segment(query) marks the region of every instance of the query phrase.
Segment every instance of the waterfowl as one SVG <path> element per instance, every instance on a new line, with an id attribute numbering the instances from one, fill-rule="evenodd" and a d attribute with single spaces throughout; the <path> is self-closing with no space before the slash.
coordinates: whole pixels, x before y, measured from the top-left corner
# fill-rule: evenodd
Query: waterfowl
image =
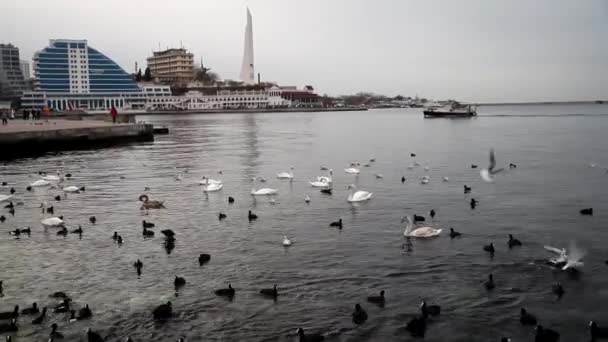
<path id="1" fill-rule="evenodd" d="M 308 334 L 307 336 L 302 328 L 297 328 L 297 333 L 299 337 L 299 341 L 302 342 L 317 342 L 324 341 L 325 339 L 324 335 L 318 334 Z"/>
<path id="2" fill-rule="evenodd" d="M 426 316 L 418 316 L 420 317 L 415 317 L 410 320 L 407 324 L 406 326 L 406 330 L 409 331 L 412 337 L 420 337 L 424 338 L 426 330 Z"/>
<path id="3" fill-rule="evenodd" d="M 87 303 L 85 306 L 86 307 L 81 308 L 78 313 L 78 318 L 76 319 L 81 320 L 88 319 L 88 318 L 92 317 L 92 312 Z"/>
<path id="4" fill-rule="evenodd" d="M 288 247 L 292 245 L 292 241 L 291 240 L 286 237 L 288 236 L 284 236 L 284 238 L 282 242 L 282 244 L 284 247 Z"/>
<path id="5" fill-rule="evenodd" d="M 68 299 L 64 299 L 61 304 L 57 305 L 54 310 L 55 313 L 64 313 L 69 312 L 70 308 L 70 300 Z"/>
<path id="6" fill-rule="evenodd" d="M 272 287 L 274 288 L 268 288 L 262 289 L 260 290 L 260 294 L 267 297 L 274 298 L 276 299 L 278 295 L 277 285 L 276 284 Z"/>
<path id="7" fill-rule="evenodd" d="M 177 276 L 175 276 L 174 283 L 175 288 L 179 288 L 185 286 L 186 282 L 185 278 Z"/>
<path id="8" fill-rule="evenodd" d="M 162 304 L 156 307 L 153 311 L 153 318 L 156 320 L 161 320 L 170 318 L 172 315 L 172 304 L 169 300 L 166 304 Z"/>
<path id="9" fill-rule="evenodd" d="M 557 299 L 561 299 L 565 292 L 561 284 L 561 283 L 558 282 L 552 286 L 552 292 L 559 298 Z"/>
<path id="10" fill-rule="evenodd" d="M 423 222 L 425 221 L 425 217 L 423 216 L 419 216 L 421 215 L 414 214 L 413 217 L 413 221 L 414 223 Z"/>
<path id="11" fill-rule="evenodd" d="M 56 234 L 60 236 L 67 236 L 68 232 L 67 228 L 64 226 L 63 225 L 59 231 L 58 230 Z"/>
<path id="12" fill-rule="evenodd" d="M 495 251 L 495 249 L 493 243 L 491 243 L 489 244 L 484 246 L 483 249 L 485 251 L 490 253 L 494 253 Z"/>
<path id="13" fill-rule="evenodd" d="M 332 222 L 328 225 L 331 227 L 336 227 L 342 229 L 343 225 L 342 226 L 342 221 L 341 217 L 338 221 Z"/>
<path id="14" fill-rule="evenodd" d="M 347 188 L 351 190 L 349 196 L 348 194 L 347 201 L 350 202 L 360 202 L 369 200 L 372 197 L 373 193 L 365 191 L 359 190 L 358 191 L 356 185 L 352 184 Z"/>
<path id="15" fill-rule="evenodd" d="M 450 238 L 460 237 L 462 235 L 461 233 L 456 231 L 452 228 L 450 228 L 450 235 L 449 233 Z"/>
<path id="16" fill-rule="evenodd" d="M 141 275 L 141 271 L 143 267 L 143 261 L 142 263 L 140 259 L 136 259 L 138 260 L 134 263 L 134 267 L 136 268 L 138 276 L 139 275 Z"/>
<path id="17" fill-rule="evenodd" d="M 431 209 L 429 213 L 429 214 L 432 220 L 435 216 L 436 214 L 436 213 L 434 209 Z"/>
<path id="18" fill-rule="evenodd" d="M 520 311 L 520 323 L 523 325 L 535 325 L 537 324 L 537 320 L 535 316 L 527 312 L 525 308 L 521 308 Z"/>
<path id="19" fill-rule="evenodd" d="M 146 222 L 148 221 L 144 220 L 142 222 L 142 227 L 145 228 L 151 228 L 155 227 L 155 224 L 151 222 Z"/>
<path id="20" fill-rule="evenodd" d="M 155 234 L 154 231 L 148 230 L 145 226 L 142 231 L 143 238 L 144 237 L 154 237 Z"/>
<path id="21" fill-rule="evenodd" d="M 555 342 L 559 341 L 560 335 L 560 334 L 553 330 L 543 328 L 543 326 L 537 324 L 536 329 L 536 333 L 535 342 Z"/>
<path id="22" fill-rule="evenodd" d="M 219 289 L 215 291 L 215 294 L 218 296 L 229 297 L 233 297 L 235 294 L 235 289 L 233 288 L 232 287 L 230 283 L 228 286 L 228 288 Z"/>
<path id="23" fill-rule="evenodd" d="M 426 301 L 423 300 L 420 307 L 421 313 L 424 316 L 436 316 L 440 315 L 441 309 L 442 308 L 438 305 L 427 305 Z"/>
<path id="24" fill-rule="evenodd" d="M 201 266 L 206 263 L 210 261 L 210 255 L 208 254 L 203 254 L 205 253 L 201 254 L 200 254 L 198 259 L 199 263 L 200 267 Z"/>
<path id="25" fill-rule="evenodd" d="M 220 212 L 218 215 L 218 217 L 220 221 L 226 218 L 227 217 L 226 214 Z"/>
<path id="26" fill-rule="evenodd" d="M 20 306 L 16 305 L 13 311 L 4 312 L 0 312 L 0 320 L 6 320 L 16 318 L 19 316 L 19 307 Z"/>
<path id="27" fill-rule="evenodd" d="M 589 325 L 591 340 L 592 342 L 598 339 L 608 339 L 608 328 L 602 328 L 598 327 L 596 322 L 595 321 L 591 321 L 590 320 Z"/>
<path id="28" fill-rule="evenodd" d="M 46 315 L 47 309 L 48 308 L 44 307 L 41 313 L 37 318 L 32 321 L 32 324 L 41 324 L 43 321 Z"/>
<path id="29" fill-rule="evenodd" d="M 403 233 L 405 237 L 423 238 L 427 238 L 439 236 L 443 230 L 441 229 L 435 228 L 427 226 L 414 228 L 414 224 L 412 220 L 408 215 L 402 219 L 402 222 L 407 221 L 406 227 Z"/>
<path id="30" fill-rule="evenodd" d="M 164 206 L 164 202 L 155 200 L 150 200 L 148 196 L 149 195 L 142 194 L 144 195 L 140 195 L 139 199 L 142 203 L 142 205 L 140 209 L 158 209 L 165 208 Z"/>
<path id="31" fill-rule="evenodd" d="M 509 238 L 508 243 L 509 248 L 512 248 L 516 246 L 522 246 L 522 242 L 517 239 L 513 238 L 512 234 L 509 234 Z"/>
<path id="32" fill-rule="evenodd" d="M 294 174 L 293 173 L 294 167 L 290 167 L 290 171 L 288 172 L 281 172 L 277 173 L 277 178 L 280 179 L 288 179 L 292 180 L 294 178 Z"/>
<path id="33" fill-rule="evenodd" d="M 368 302 L 376 304 L 382 307 L 385 303 L 385 291 L 383 290 L 381 290 L 379 295 L 375 296 L 368 296 L 367 299 Z"/>
<path id="34" fill-rule="evenodd" d="M 592 217 L 593 213 L 593 208 L 584 208 L 586 209 L 581 209 L 580 212 L 581 215 L 591 215 Z"/>
<path id="35" fill-rule="evenodd" d="M 91 224 L 95 224 L 96 222 L 96 218 L 95 216 L 91 216 L 90 218 L 89 216 L 89 221 Z"/>
<path id="36" fill-rule="evenodd" d="M 248 220 L 250 221 L 255 220 L 259 217 L 256 214 L 252 213 L 252 212 L 250 209 L 248 212 Z"/>
<path id="37" fill-rule="evenodd" d="M 235 200 L 233 197 L 229 196 L 228 199 L 228 203 L 232 204 L 233 202 L 234 204 Z"/>
<path id="38" fill-rule="evenodd" d="M 102 342 L 106 340 L 98 333 L 93 331 L 89 328 L 88 327 L 87 334 L 87 338 L 88 342 Z"/>
<path id="39" fill-rule="evenodd" d="M 63 227 L 65 223 L 62 216 L 58 216 L 60 217 L 52 217 L 41 220 L 41 224 L 46 227 Z"/>
<path id="40" fill-rule="evenodd" d="M 12 319 L 10 323 L 0 324 L 0 333 L 13 332 L 14 332 L 18 331 L 18 327 L 16 324 L 16 319 Z"/>
<path id="41" fill-rule="evenodd" d="M 486 289 L 487 290 L 491 290 L 495 288 L 494 280 L 493 279 L 493 275 L 491 274 L 488 275 L 488 279 L 485 283 L 484 281 L 484 286 Z"/>
<path id="42" fill-rule="evenodd" d="M 21 314 L 25 315 L 29 315 L 38 313 L 40 312 L 36 302 L 34 302 L 31 307 L 21 310 Z"/>
<path id="43" fill-rule="evenodd" d="M 251 191 L 251 195 L 256 196 L 267 196 L 274 195 L 278 192 L 276 189 L 266 188 L 262 188 L 257 190 L 253 189 Z"/>
<path id="44" fill-rule="evenodd" d="M 356 304 L 355 307 L 354 311 L 352 314 L 352 322 L 358 325 L 363 324 L 367 320 L 368 316 L 366 312 L 360 305 L 361 304 Z"/>
<path id="45" fill-rule="evenodd" d="M 161 230 L 161 233 L 166 236 L 164 237 L 170 238 L 174 238 L 176 234 L 170 229 L 163 229 L 165 230 Z"/>
<path id="46" fill-rule="evenodd" d="M 467 194 L 471 192 L 472 191 L 472 187 L 470 187 L 466 185 L 464 185 L 464 193 Z"/>

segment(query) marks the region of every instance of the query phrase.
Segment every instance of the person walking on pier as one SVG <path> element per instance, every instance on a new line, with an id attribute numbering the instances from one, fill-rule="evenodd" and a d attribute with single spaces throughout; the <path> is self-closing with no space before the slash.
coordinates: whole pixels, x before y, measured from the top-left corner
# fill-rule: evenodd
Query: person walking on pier
<path id="1" fill-rule="evenodd" d="M 118 113 L 115 107 L 113 105 L 110 112 L 112 119 L 113 123 L 116 123 Z"/>

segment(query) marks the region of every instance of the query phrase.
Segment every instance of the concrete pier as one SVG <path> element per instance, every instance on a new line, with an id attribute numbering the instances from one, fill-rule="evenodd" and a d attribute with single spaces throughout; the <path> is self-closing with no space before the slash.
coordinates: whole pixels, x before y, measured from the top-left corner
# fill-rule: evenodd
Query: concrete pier
<path id="1" fill-rule="evenodd" d="M 34 121 L 10 120 L 8 125 L 0 126 L 0 159 L 4 160 L 43 154 L 47 152 L 93 148 L 110 146 L 118 144 L 141 141 L 153 141 L 153 126 L 149 124 L 113 124 L 109 122 L 89 120 L 70 120 L 54 119 L 47 122 L 43 120 Z"/>

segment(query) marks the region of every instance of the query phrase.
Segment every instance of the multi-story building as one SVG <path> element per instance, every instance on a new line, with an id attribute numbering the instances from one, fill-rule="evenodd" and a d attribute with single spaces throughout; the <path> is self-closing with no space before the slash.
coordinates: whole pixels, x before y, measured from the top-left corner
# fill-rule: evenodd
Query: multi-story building
<path id="1" fill-rule="evenodd" d="M 25 89 L 25 83 L 23 75 L 21 71 L 19 53 L 19 49 L 11 44 L 0 44 L 0 99 L 12 100 L 20 97 Z"/>
<path id="2" fill-rule="evenodd" d="M 47 106 L 57 111 L 76 110 L 93 110 L 106 111 L 113 107 L 120 109 L 144 109 L 146 100 L 142 90 L 132 78 L 115 62 L 97 50 L 89 46 L 86 40 L 71 40 L 59 39 L 50 41 L 50 45 L 34 55 L 35 92 L 25 92 L 22 98 L 22 107 L 43 107 Z"/>
<path id="3" fill-rule="evenodd" d="M 186 49 L 181 48 L 179 49 L 169 49 L 162 51 L 153 52 L 153 56 L 147 58 L 147 64 L 150 69 L 152 77 L 159 82 L 170 84 L 186 84 L 193 80 L 194 75 L 193 62 L 193 54 L 186 51 Z"/>

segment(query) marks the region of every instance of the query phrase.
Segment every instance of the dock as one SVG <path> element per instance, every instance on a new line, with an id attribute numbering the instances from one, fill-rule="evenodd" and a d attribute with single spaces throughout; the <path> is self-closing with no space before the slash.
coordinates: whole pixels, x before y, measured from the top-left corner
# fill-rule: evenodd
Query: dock
<path id="1" fill-rule="evenodd" d="M 67 120 L 63 119 L 41 120 L 18 120 L 9 120 L 7 125 L 0 126 L 0 160 L 6 160 L 39 155 L 50 152 L 84 149 L 113 146 L 119 144 L 150 141 L 154 141 L 153 128 L 152 124 L 134 123 L 114 123 L 97 120 Z"/>

